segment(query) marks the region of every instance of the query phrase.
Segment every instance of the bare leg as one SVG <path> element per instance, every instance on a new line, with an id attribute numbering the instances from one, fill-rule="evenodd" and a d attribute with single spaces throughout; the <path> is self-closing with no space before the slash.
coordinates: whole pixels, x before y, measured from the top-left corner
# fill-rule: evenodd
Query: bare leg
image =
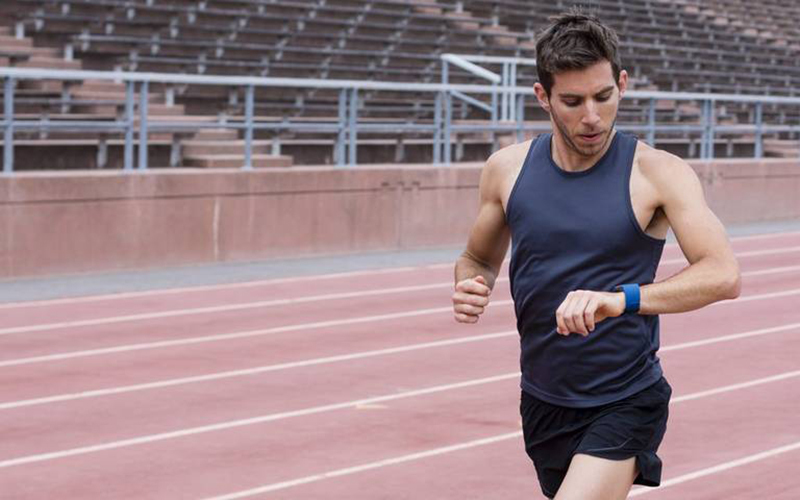
<path id="1" fill-rule="evenodd" d="M 601 458 L 583 454 L 576 454 L 572 460 L 566 476 L 554 500 L 625 500 L 638 472 L 634 457 L 620 461 Z"/>

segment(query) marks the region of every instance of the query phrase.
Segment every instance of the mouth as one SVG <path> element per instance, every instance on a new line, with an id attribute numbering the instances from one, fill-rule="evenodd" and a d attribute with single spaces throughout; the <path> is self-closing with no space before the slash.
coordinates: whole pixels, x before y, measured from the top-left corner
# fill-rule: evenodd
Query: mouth
<path id="1" fill-rule="evenodd" d="M 602 131 L 597 133 L 589 134 L 579 134 L 578 137 L 584 142 L 590 143 L 594 143 L 599 141 L 603 135 Z"/>

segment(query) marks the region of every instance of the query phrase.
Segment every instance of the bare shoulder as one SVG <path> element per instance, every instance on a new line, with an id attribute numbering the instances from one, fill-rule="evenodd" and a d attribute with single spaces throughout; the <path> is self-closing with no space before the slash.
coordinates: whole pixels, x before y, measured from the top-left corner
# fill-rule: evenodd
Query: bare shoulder
<path id="1" fill-rule="evenodd" d="M 641 174 L 654 181 L 668 179 L 676 175 L 683 176 L 694 172 L 691 166 L 684 160 L 678 156 L 668 152 L 654 148 L 639 140 L 635 154 L 635 164 Z"/>
<path id="2" fill-rule="evenodd" d="M 685 160 L 671 153 L 651 147 L 643 142 L 639 141 L 636 148 L 634 164 L 634 174 L 647 184 L 662 201 L 676 191 L 699 184 L 699 180 L 694 170 Z"/>
<path id="3" fill-rule="evenodd" d="M 499 150 L 492 154 L 486 162 L 482 176 L 482 182 L 490 185 L 492 190 L 501 201 L 504 209 L 511 190 L 518 176 L 531 145 L 532 139 L 522 142 L 510 145 Z"/>

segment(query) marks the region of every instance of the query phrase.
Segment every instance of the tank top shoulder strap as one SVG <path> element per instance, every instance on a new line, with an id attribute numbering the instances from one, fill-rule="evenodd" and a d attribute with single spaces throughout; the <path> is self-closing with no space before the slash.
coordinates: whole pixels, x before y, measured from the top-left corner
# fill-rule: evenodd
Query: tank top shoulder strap
<path id="1" fill-rule="evenodd" d="M 514 204 L 515 194 L 519 191 L 520 186 L 523 182 L 523 178 L 527 172 L 533 168 L 532 164 L 536 162 L 537 156 L 541 155 L 542 144 L 549 138 L 550 134 L 541 134 L 532 140 L 520 170 L 515 180 L 506 205 L 506 219 L 511 212 Z"/>

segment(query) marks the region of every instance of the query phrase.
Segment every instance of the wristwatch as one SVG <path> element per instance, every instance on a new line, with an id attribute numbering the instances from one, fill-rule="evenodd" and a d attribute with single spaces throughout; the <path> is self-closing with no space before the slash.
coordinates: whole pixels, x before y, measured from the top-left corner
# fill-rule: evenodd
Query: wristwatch
<path id="1" fill-rule="evenodd" d="M 639 284 L 624 284 L 616 286 L 614 290 L 618 292 L 623 292 L 625 296 L 625 313 L 638 313 L 640 309 L 640 288 Z"/>

